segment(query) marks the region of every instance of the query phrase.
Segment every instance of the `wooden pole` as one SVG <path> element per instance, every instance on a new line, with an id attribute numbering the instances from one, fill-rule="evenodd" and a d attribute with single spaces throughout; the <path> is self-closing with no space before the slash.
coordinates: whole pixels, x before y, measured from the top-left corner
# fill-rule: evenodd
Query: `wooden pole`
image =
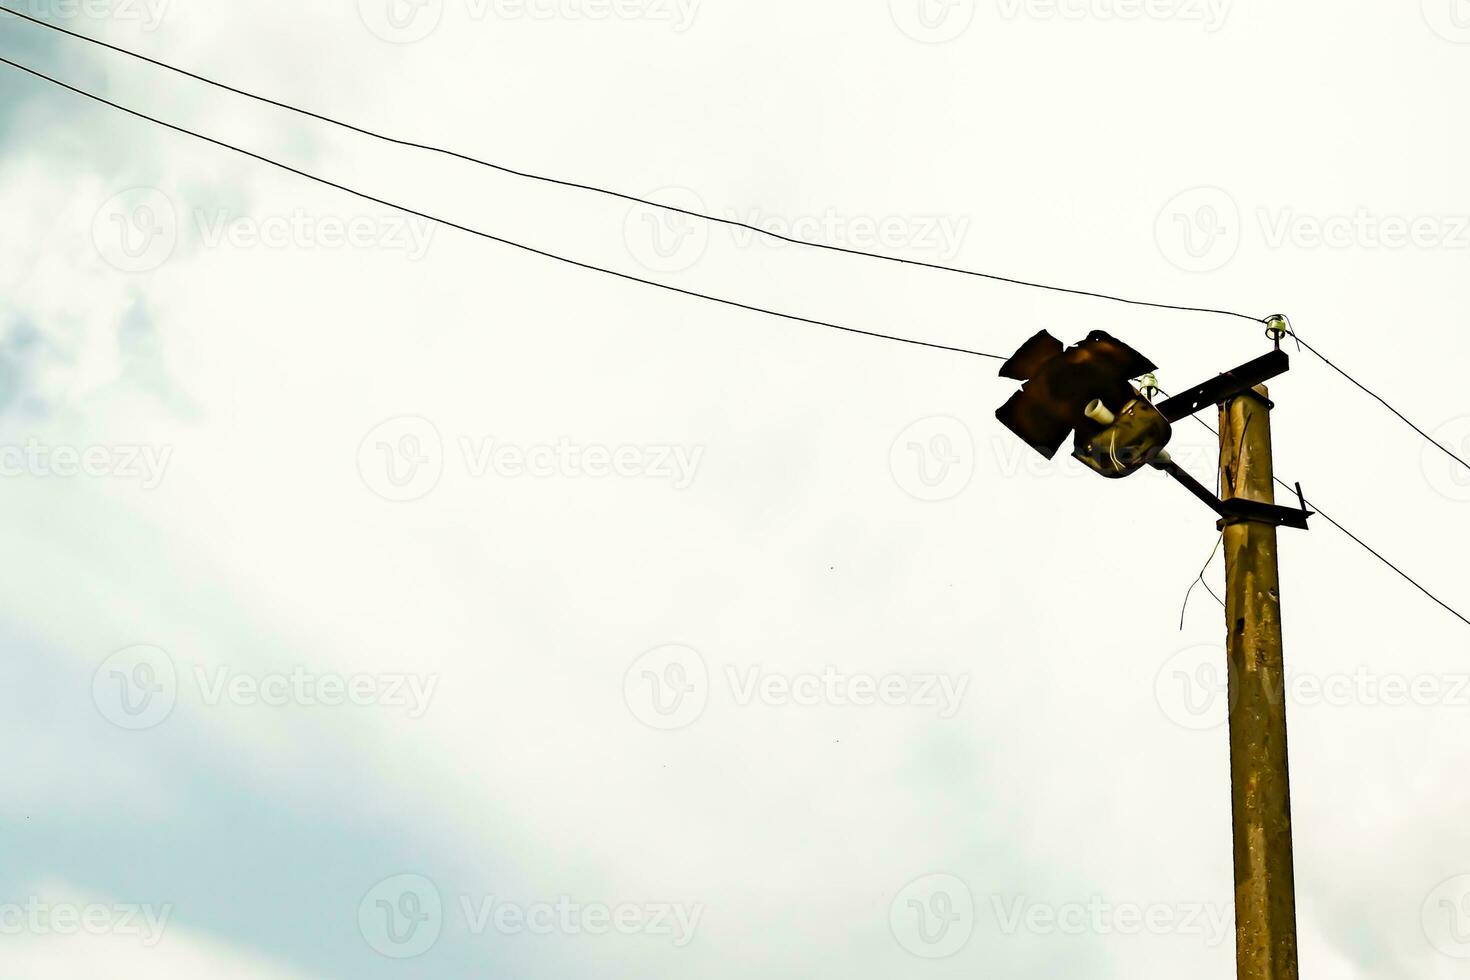
<path id="1" fill-rule="evenodd" d="M 1242 521 L 1223 528 L 1227 583 L 1226 607 L 1234 852 L 1238 980 L 1298 980 L 1295 899 L 1285 691 L 1276 526 Z M 1274 504 L 1269 392 L 1260 385 L 1253 396 L 1244 394 L 1220 406 L 1221 475 L 1222 499 L 1238 497 Z"/>

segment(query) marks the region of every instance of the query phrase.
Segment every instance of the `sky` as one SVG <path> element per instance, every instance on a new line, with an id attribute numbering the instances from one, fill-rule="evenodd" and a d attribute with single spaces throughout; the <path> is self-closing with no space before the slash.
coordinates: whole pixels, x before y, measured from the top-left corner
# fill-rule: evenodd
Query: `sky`
<path id="1" fill-rule="evenodd" d="M 1218 538 L 1211 513 L 1157 473 L 1112 482 L 1022 448 L 992 415 L 1013 389 L 992 360 L 823 329 L 608 277 L 467 234 L 136 119 L 0 65 L 0 566 L 0 735 L 13 749 L 0 775 L 0 972 L 15 977 L 433 978 L 1156 978 L 1233 976 L 1231 830 L 1221 608 L 1194 582 Z M 1470 448 L 1465 86 L 1470 79 L 1470 8 L 1455 0 L 1356 7 L 1252 0 L 417 0 L 6 0 L 28 14 L 265 95 L 398 137 L 827 243 L 1160 303 L 1289 316 L 1301 335 L 1463 456 Z M 589 264 L 808 318 L 1005 356 L 1043 327 L 1069 343 L 1103 328 L 1153 358 L 1165 389 L 1184 388 L 1268 350 L 1260 326 L 1239 318 L 1138 307 L 811 249 L 369 138 L 270 108 L 0 14 L 0 57 L 391 203 Z M 1451 980 L 1470 972 L 1470 631 L 1327 523 L 1280 534 L 1302 974 L 1326 980 Z M 1277 474 L 1452 605 L 1470 607 L 1460 551 L 1470 524 L 1470 476 L 1348 382 L 1291 343 L 1292 371 L 1271 383 Z M 1218 447 L 1200 426 L 1180 426 L 1170 452 L 1207 483 Z M 1224 577 L 1215 554 L 1202 578 L 1218 593 Z"/>

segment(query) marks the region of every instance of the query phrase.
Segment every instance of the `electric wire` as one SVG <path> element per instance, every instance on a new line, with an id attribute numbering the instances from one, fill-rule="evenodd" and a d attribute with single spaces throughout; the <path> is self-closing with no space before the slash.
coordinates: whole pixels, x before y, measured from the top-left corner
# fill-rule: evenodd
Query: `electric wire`
<path id="1" fill-rule="evenodd" d="M 330 180 L 243 148 L 157 118 L 69 84 L 37 70 L 0 57 L 0 64 L 4 64 L 94 101 L 155 124 L 237 153 L 368 201 L 488 240 L 575 267 L 683 295 L 744 310 L 829 329 L 922 347 L 1004 361 L 1005 356 L 861 329 L 774 310 L 643 278 L 567 257 L 407 207 Z"/>
<path id="2" fill-rule="evenodd" d="M 1320 360 L 1354 385 L 1377 401 L 1422 437 L 1468 470 L 1470 470 L 1470 463 L 1437 440 L 1378 394 L 1367 387 L 1305 341 L 1297 337 L 1297 341 Z"/>
<path id="3" fill-rule="evenodd" d="M 1136 300 L 1101 292 L 1057 286 L 942 264 L 793 237 L 757 225 L 655 201 L 595 185 L 525 171 L 443 147 L 396 137 L 240 88 L 144 54 L 60 26 L 0 4 L 0 11 L 38 26 L 154 66 L 230 93 L 388 143 L 447 156 L 523 179 L 599 194 L 643 206 L 740 229 L 780 241 L 810 248 L 969 276 L 1007 284 L 1149 308 L 1225 316 L 1267 324 L 1268 319 L 1228 310 Z M 1381 396 L 1358 381 L 1292 331 L 1291 335 L 1310 352 L 1389 410 L 1423 438 L 1470 471 L 1470 463 L 1431 436 Z"/>
<path id="4" fill-rule="evenodd" d="M 1157 309 L 1225 316 L 1263 323 L 1263 318 L 1228 310 L 1144 301 L 1099 292 L 1052 285 L 953 266 L 788 236 L 757 225 L 658 202 L 595 185 L 547 176 L 513 168 L 450 149 L 395 137 L 243 89 L 111 43 L 64 28 L 0 4 L 0 11 L 48 29 L 175 73 L 224 91 L 394 145 L 435 153 L 525 179 L 598 194 L 640 205 L 701 220 L 746 230 L 772 239 L 810 248 L 973 277 L 1006 284 Z"/>
<path id="5" fill-rule="evenodd" d="M 1303 497 L 1303 503 L 1353 541 L 1388 567 L 1430 599 L 1469 627 L 1470 619 L 1429 590 L 1401 568 L 1385 556 L 1324 511 L 1313 501 Z M 1280 478 L 1273 476 L 1274 481 L 1285 490 L 1295 494 L 1297 489 Z M 1218 431 L 1196 415 L 1191 417 L 1218 438 Z"/>
<path id="6" fill-rule="evenodd" d="M 757 226 L 669 206 L 598 187 L 523 172 L 438 147 L 400 140 L 239 89 L 140 54 L 60 27 L 0 5 L 2 12 L 254 100 L 392 143 L 451 156 L 517 176 L 620 198 L 631 202 L 700 219 L 743 228 L 789 243 L 966 275 L 1017 285 L 1153 308 L 1221 315 L 1264 323 L 1265 319 L 1232 311 L 1134 300 L 1108 294 L 1048 285 L 959 268 L 787 237 Z M 710 302 L 806 324 L 911 345 L 1004 361 L 1004 356 L 860 329 L 777 311 L 627 274 L 556 254 L 385 200 L 176 124 L 170 123 L 71 85 L 42 72 L 0 57 L 1 63 L 106 106 L 363 199 L 491 241 L 572 266 Z M 1451 614 L 1469 626 L 1470 620 L 1316 505 L 1309 502 L 1319 515 Z M 1293 329 L 1292 335 L 1318 358 L 1390 410 L 1424 438 L 1470 470 L 1470 465 L 1377 395 L 1300 338 Z M 1293 487 L 1276 477 L 1276 482 L 1289 491 Z M 1208 431 L 1215 432 L 1206 422 L 1194 416 Z"/>

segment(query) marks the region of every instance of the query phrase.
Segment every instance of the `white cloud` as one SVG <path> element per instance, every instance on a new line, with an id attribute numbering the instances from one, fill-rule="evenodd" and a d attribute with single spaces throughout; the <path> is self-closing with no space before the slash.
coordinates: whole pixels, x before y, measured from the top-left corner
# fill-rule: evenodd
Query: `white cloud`
<path id="1" fill-rule="evenodd" d="M 263 806 L 282 806 L 317 828 L 391 828 L 395 844 L 356 857 L 361 886 L 403 871 L 434 874 L 441 890 L 533 901 L 694 901 L 708 907 L 689 949 L 587 936 L 518 937 L 524 976 L 569 960 L 585 975 L 745 977 L 759 970 L 899 977 L 915 963 L 889 933 L 889 903 L 910 880 L 939 871 L 964 880 L 979 902 L 1228 903 L 1231 887 L 1226 740 L 1176 727 L 1154 701 L 1156 673 L 1177 649 L 1219 637 L 1218 611 L 1199 602 L 1180 636 L 1173 607 L 1213 540 L 1209 516 L 1170 485 L 1143 476 L 1119 486 L 1000 468 L 989 414 L 1006 389 L 985 365 L 783 323 L 607 280 L 441 229 L 419 263 L 389 249 L 204 245 L 198 214 L 352 219 L 384 209 L 57 97 L 53 119 L 0 161 L 0 307 L 13 329 L 34 331 L 3 436 L 170 446 L 173 462 L 158 489 L 88 480 L 5 482 L 0 614 L 56 650 L 58 713 L 88 722 L 6 775 L 14 814 L 144 813 L 165 829 L 199 804 L 200 760 Z M 1405 184 L 1395 159 L 1335 151 L 1338 131 L 1199 74 L 1195 59 L 1258 54 L 1249 37 L 1157 46 L 1117 31 L 1034 36 L 1035 23 L 933 49 L 841 5 L 708 7 L 685 36 L 623 24 L 466 21 L 401 51 L 371 36 L 348 4 L 178 6 L 142 47 L 382 128 L 629 189 L 690 185 L 714 211 L 973 216 L 962 263 L 1170 299 L 1277 304 L 1388 378 L 1405 376 L 1402 347 L 1383 345 L 1381 310 L 1395 309 L 1446 354 L 1417 394 L 1426 415 L 1453 413 L 1459 277 L 1427 274 L 1440 255 L 1384 270 L 1382 255 L 1263 255 L 1251 242 L 1213 279 L 1179 276 L 1153 242 L 1157 209 L 1180 189 L 1224 180 L 1241 203 L 1307 195 L 1392 197 Z M 1396 980 L 1409 968 L 1450 973 L 1421 936 L 1418 907 L 1468 841 L 1450 814 L 1465 761 L 1462 717 L 1438 710 L 1326 709 L 1293 713 L 1303 948 L 1343 977 Z M 1176 386 L 1254 354 L 1262 340 L 1231 328 L 713 236 L 700 262 L 671 281 L 855 324 L 1004 352 L 1042 325 L 1070 339 L 1104 325 L 1154 354 Z M 476 226 L 645 275 L 620 205 L 372 145 L 110 61 L 107 79 L 126 99 Z M 1439 536 L 1466 516 L 1422 485 L 1412 444 L 1303 358 L 1280 386 L 1279 467 L 1440 585 L 1458 581 Z M 1458 669 L 1465 645 L 1419 599 L 1323 529 L 1286 539 L 1290 659 L 1317 672 L 1362 659 L 1440 675 Z M 712 668 L 937 672 L 974 677 L 966 707 L 950 722 L 898 707 L 736 705 L 723 688 L 687 730 L 654 732 L 622 703 L 624 671 L 642 652 L 672 642 L 696 647 Z M 204 703 L 191 688 L 156 731 L 114 733 L 84 700 L 96 663 L 133 643 L 156 643 L 190 669 L 432 674 L 442 679 L 428 713 Z M 1232 952 L 1189 937 L 1004 935 L 989 918 L 935 976 L 1117 973 L 1139 978 L 1228 971 Z M 699 479 L 685 492 L 647 481 L 474 477 L 452 457 L 458 438 L 684 446 L 703 450 Z M 156 952 L 54 937 L 0 946 L 9 973 L 72 976 L 98 964 L 155 976 L 283 976 L 247 944 L 172 931 Z M 438 487 L 414 504 L 386 503 L 358 475 L 358 445 L 383 420 L 410 413 L 433 421 L 449 453 Z M 890 473 L 892 441 L 917 419 L 958 417 L 976 438 L 976 477 L 953 501 L 918 502 Z M 156 270 L 109 267 L 92 238 L 98 207 L 139 184 L 158 188 L 176 210 L 178 247 Z M 1239 138 L 1189 136 L 1189 154 L 1153 132 L 1158 120 L 1206 117 Z M 1263 161 L 1258 136 L 1269 126 L 1309 128 L 1293 155 Z M 448 931 L 441 942 L 493 961 L 506 944 Z M 1412 115 L 1448 119 L 1455 86 L 1440 86 Z M 1426 204 L 1455 198 L 1454 180 L 1424 178 Z M 122 325 L 146 315 L 146 344 L 130 349 Z M 1375 466 L 1371 488 L 1355 479 L 1365 451 Z M 9 744 L 46 725 L 28 717 Z"/>
<path id="2" fill-rule="evenodd" d="M 65 883 L 52 881 L 21 898 L 6 897 L 0 908 L 6 940 L 0 946 L 0 969 L 10 976 L 47 980 L 86 976 L 191 980 L 205 976 L 233 980 L 305 980 L 308 975 L 292 971 L 250 950 L 239 949 L 170 921 L 174 910 L 166 903 L 141 902 L 84 894 Z"/>

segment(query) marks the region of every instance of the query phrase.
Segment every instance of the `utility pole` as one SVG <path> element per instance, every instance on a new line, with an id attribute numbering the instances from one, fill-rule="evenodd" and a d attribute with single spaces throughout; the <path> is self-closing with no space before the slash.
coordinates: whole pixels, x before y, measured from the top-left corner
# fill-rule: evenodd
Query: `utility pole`
<path id="1" fill-rule="evenodd" d="M 1238 980 L 1298 980 L 1297 941 L 1284 670 L 1276 524 L 1253 520 L 1223 520 L 1226 583 L 1229 725 L 1233 816 L 1237 971 Z M 1263 384 L 1220 405 L 1220 474 L 1223 500 L 1242 499 L 1274 505 L 1274 483 L 1268 390 Z"/>
<path id="2" fill-rule="evenodd" d="M 1276 505 L 1269 417 L 1273 406 L 1263 383 L 1288 371 L 1289 359 L 1280 342 L 1292 332 L 1286 316 L 1265 319 L 1273 350 L 1156 404 L 1159 389 L 1151 360 L 1101 330 L 1069 348 L 1043 330 L 1027 341 L 1001 368 L 1000 376 L 1025 382 L 996 413 L 998 421 L 1050 460 L 1072 436 L 1073 457 L 1103 477 L 1119 480 L 1149 466 L 1166 473 L 1217 514 L 1227 562 L 1227 641 L 1238 980 L 1298 980 L 1295 902 L 1277 544 L 1278 527 L 1306 529 L 1311 515 L 1298 484 L 1298 508 Z M 1221 492 L 1218 496 L 1172 459 L 1166 449 L 1175 423 L 1218 404 Z"/>

